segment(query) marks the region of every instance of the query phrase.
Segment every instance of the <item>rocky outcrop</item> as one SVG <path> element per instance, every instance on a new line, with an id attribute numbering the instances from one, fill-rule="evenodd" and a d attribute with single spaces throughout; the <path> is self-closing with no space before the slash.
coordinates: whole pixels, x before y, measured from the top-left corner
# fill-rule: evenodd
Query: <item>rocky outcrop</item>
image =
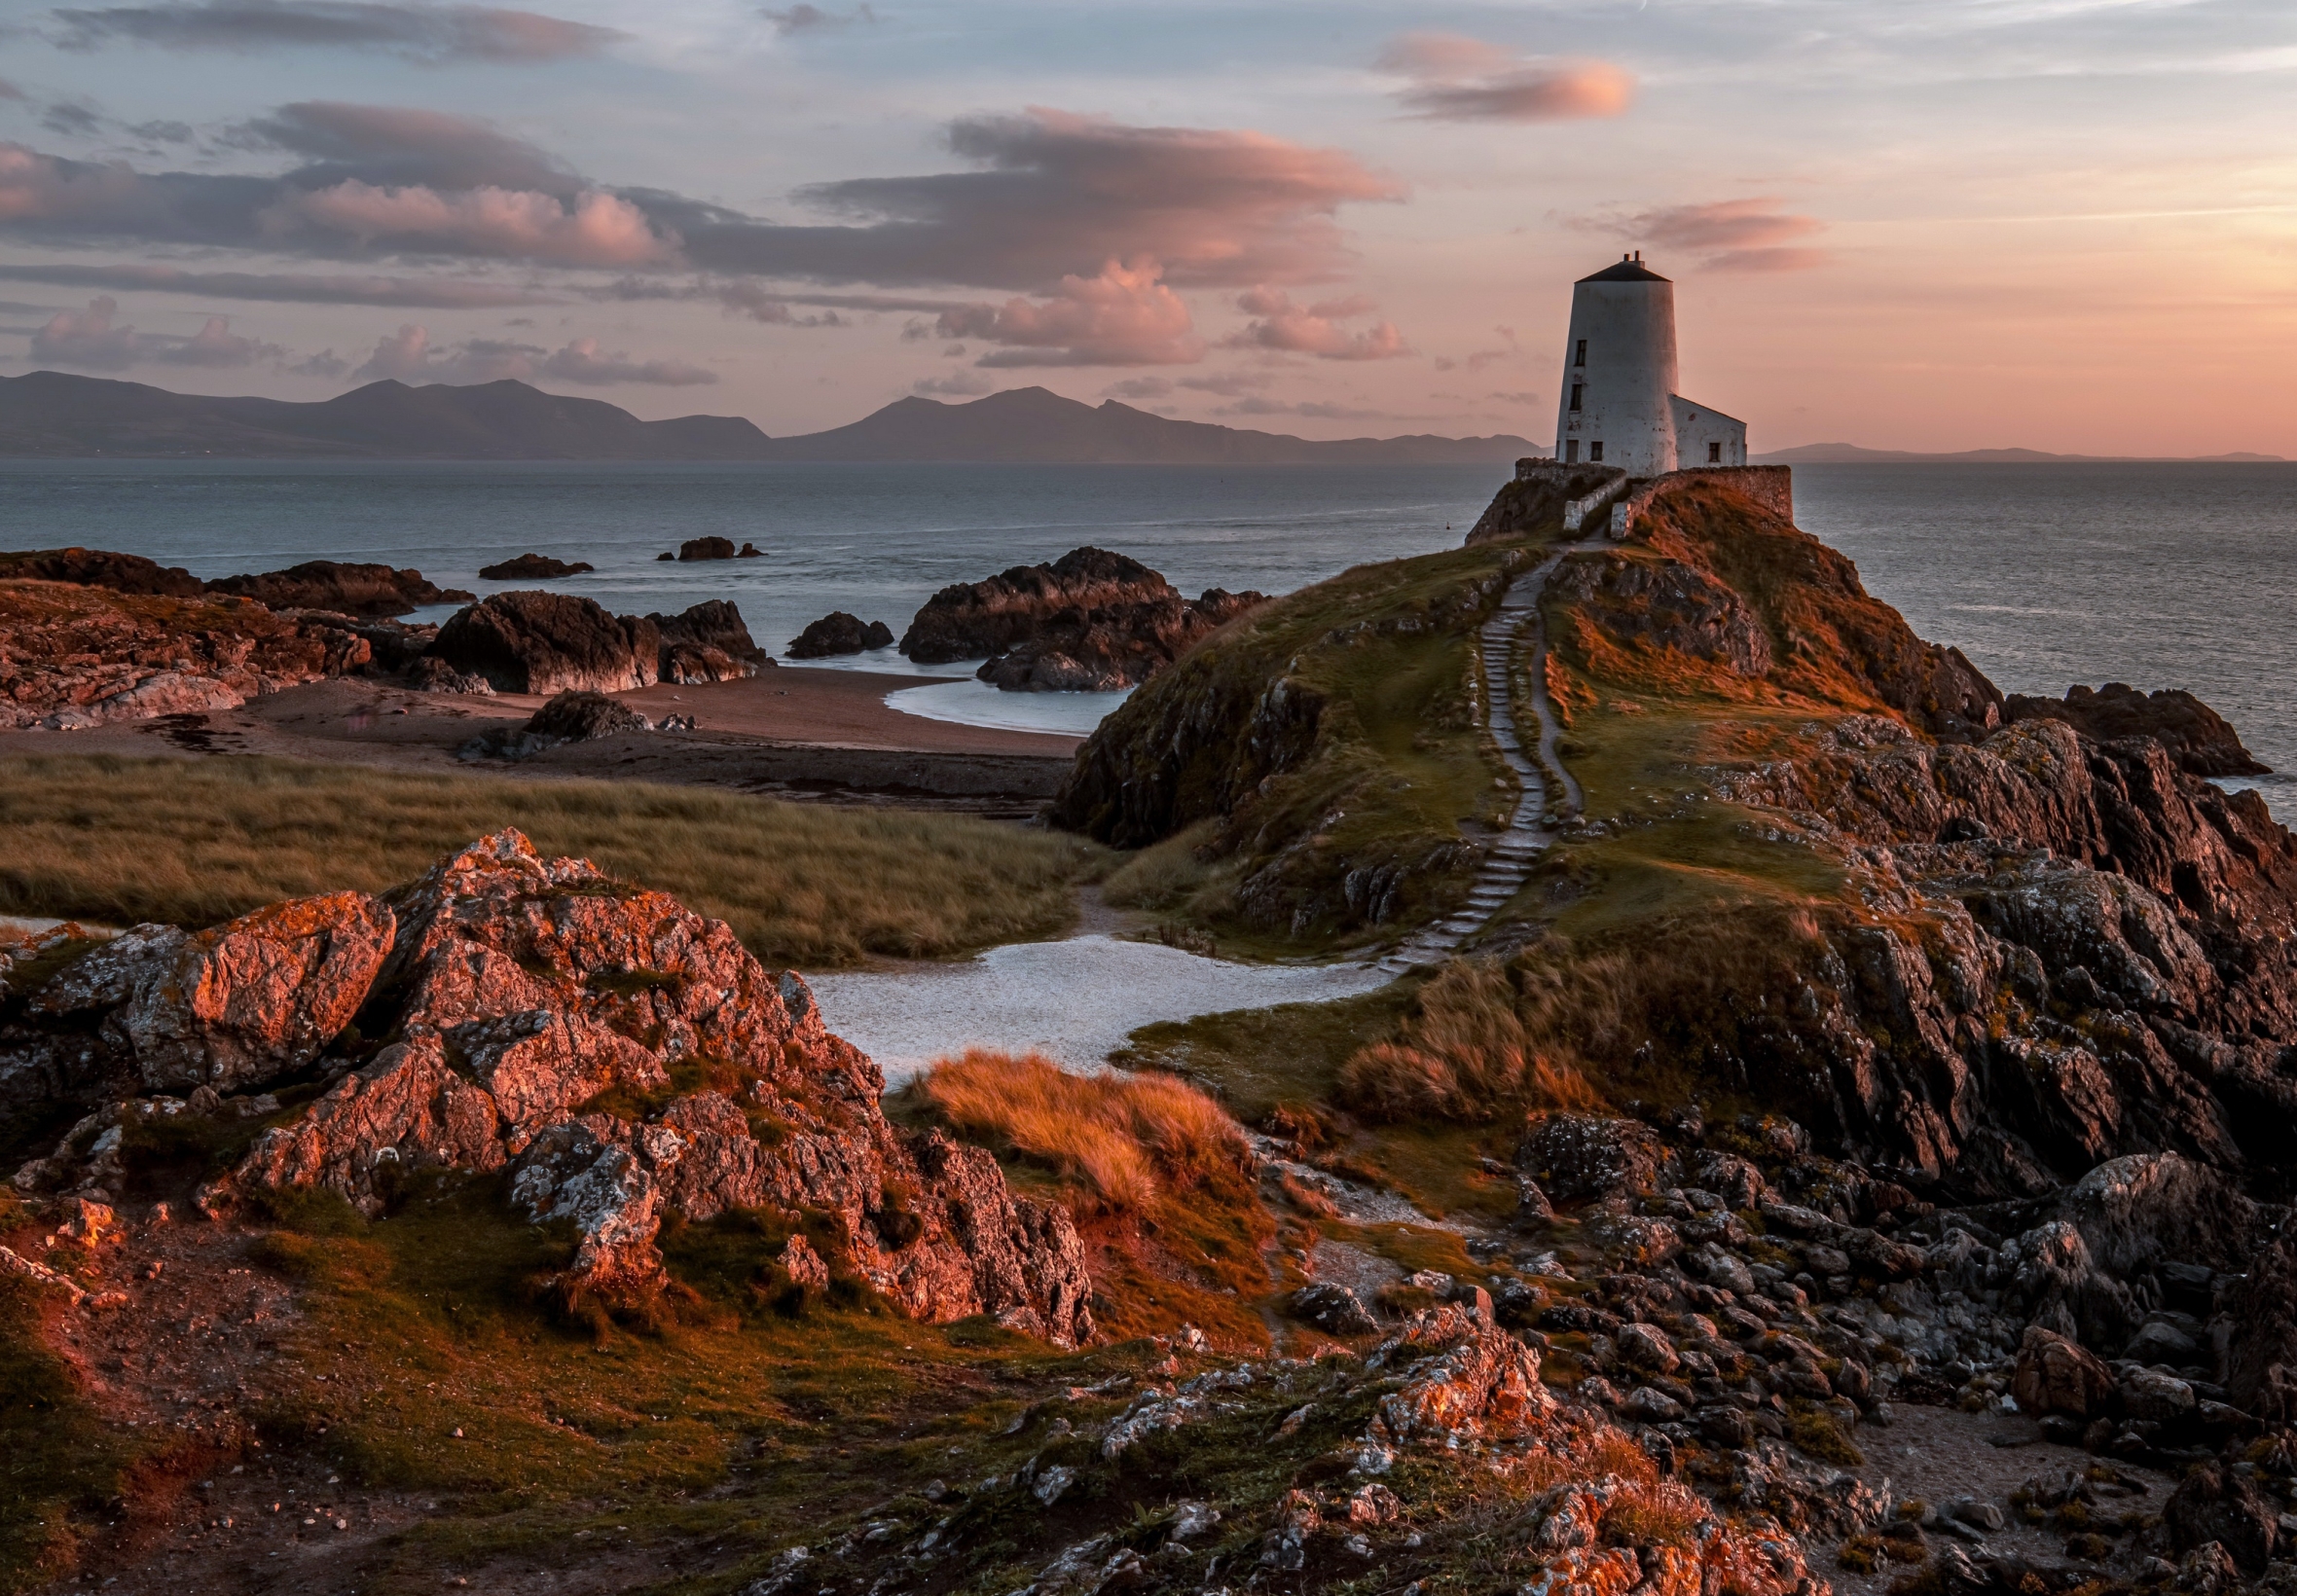
<path id="1" fill-rule="evenodd" d="M 529 552 L 517 557 L 481 567 L 478 573 L 483 579 L 499 581 L 555 579 L 594 571 L 596 567 L 588 562 L 568 562 Z"/>
<path id="2" fill-rule="evenodd" d="M 492 596 L 459 612 L 443 625 L 430 652 L 455 671 L 484 677 L 497 692 L 547 695 L 568 690 L 612 693 L 650 685 L 660 677 L 660 631 L 652 620 L 612 616 L 594 600 L 582 597 L 535 591 L 515 591 Z"/>
<path id="3" fill-rule="evenodd" d="M 0 553 L 0 580 L 41 580 L 100 587 L 128 594 L 193 598 L 206 591 L 206 586 L 182 567 L 164 566 L 144 557 L 76 547 L 55 550 Z"/>
<path id="4" fill-rule="evenodd" d="M 395 922 L 388 908 L 362 893 L 348 892 L 270 906 L 207 930 L 191 932 L 165 925 L 140 925 L 94 949 L 27 996 L 19 1022 L 0 1036 L 0 1048 L 76 1054 L 74 1067 L 51 1080 L 55 1095 L 96 1089 L 109 1080 L 129 1079 L 155 1091 L 187 1092 L 202 1086 L 229 1093 L 263 1086 L 304 1070 L 351 1023 L 390 946 Z"/>
<path id="5" fill-rule="evenodd" d="M 470 601 L 474 596 L 468 591 L 437 588 L 414 568 L 395 569 L 383 564 L 312 561 L 273 572 L 234 576 L 207 583 L 207 591 L 251 598 L 273 609 L 316 609 L 358 617 L 383 617 L 403 614 L 424 605 Z"/>
<path id="6" fill-rule="evenodd" d="M 656 628 L 660 638 L 659 679 L 666 682 L 689 684 L 740 679 L 754 675 L 760 667 L 774 663 L 753 641 L 736 604 L 727 600 L 706 600 L 675 616 L 651 613 L 645 620 Z"/>
<path id="7" fill-rule="evenodd" d="M 1185 600 L 1161 575 L 1137 562 L 1097 548 L 1082 547 L 1048 564 L 1013 567 L 983 582 L 947 586 L 921 607 L 899 645 L 900 652 L 921 664 L 985 658 L 980 676 L 1009 690 L 1107 689 L 1137 685 L 1227 619 L 1263 600 L 1258 594 L 1230 595 L 1215 589 L 1196 600 Z"/>
<path id="8" fill-rule="evenodd" d="M 456 755 L 465 760 L 499 759 L 518 762 L 562 744 L 655 731 L 655 724 L 642 714 L 609 696 L 597 693 L 567 691 L 559 694 L 522 725 L 493 728 L 465 743 Z M 693 729 L 689 718 L 666 716 L 663 729 Z"/>
<path id="9" fill-rule="evenodd" d="M 762 558 L 762 552 L 751 543 L 744 542 L 738 551 L 730 539 L 720 536 L 707 536 L 682 542 L 675 557 L 680 562 L 702 562 L 736 559 Z"/>
<path id="10" fill-rule="evenodd" d="M 362 670 L 374 656 L 371 644 L 347 621 L 316 615 L 285 617 L 245 599 L 140 595 L 50 581 L 0 581 L 0 727 L 72 730 L 158 715 L 224 710 L 283 687 Z"/>
<path id="11" fill-rule="evenodd" d="M 153 1113 L 232 1112 L 221 1094 L 299 1073 L 332 1082 L 304 1112 L 264 1132 L 236 1170 L 204 1190 L 202 1206 L 219 1215 L 261 1189 L 325 1187 L 370 1215 L 383 1213 L 416 1171 L 509 1172 L 511 1198 L 539 1222 L 570 1221 L 579 1249 L 557 1285 L 565 1299 L 638 1306 L 669 1285 L 656 1235 L 674 1215 L 698 1224 L 738 1209 L 829 1245 L 827 1266 L 934 1323 L 981 1314 L 1066 1345 L 1093 1333 L 1082 1248 L 1066 1211 L 1014 1196 L 986 1151 L 894 1129 L 879 1106 L 884 1079 L 869 1059 L 826 1031 L 802 979 L 765 970 L 726 926 L 576 859 L 543 859 L 514 831 L 468 848 L 383 904 L 352 894 L 273 908 L 200 936 L 150 926 L 65 966 L 35 998 L 36 1019 L 133 1062 L 141 1085 L 193 1096 L 142 1097 L 102 1106 L 18 1179 L 28 1189 L 97 1191 L 118 1176 L 119 1127 Z M 14 1056 L 54 1041 L 20 1030 L 0 1041 L 0 1080 L 19 1089 L 40 1072 Z M 327 1040 L 361 1009 L 369 1030 L 393 1041 L 379 1052 L 327 1053 Z M 82 1071 L 60 1085 L 100 1102 L 103 1083 Z"/>
<path id="12" fill-rule="evenodd" d="M 798 637 L 791 639 L 785 651 L 790 658 L 807 659 L 853 654 L 892 646 L 894 640 L 890 629 L 882 622 L 864 623 L 857 616 L 845 611 L 835 611 L 807 626 Z"/>
<path id="13" fill-rule="evenodd" d="M 1216 588 L 1191 600 L 1175 595 L 1150 600 L 1060 611 L 1046 618 L 1033 635 L 986 662 L 976 675 L 1005 691 L 1113 691 L 1140 685 L 1224 623 L 1266 601 L 1259 593 L 1233 594 Z"/>
<path id="14" fill-rule="evenodd" d="M 2093 741 L 2104 743 L 2138 737 L 2160 743 L 2180 770 L 2201 778 L 2241 777 L 2272 774 L 2244 747 L 2233 726 L 2188 691 L 2166 689 L 2149 694 L 2111 681 L 2096 691 L 2081 685 L 2073 686 L 2062 701 L 2014 694 L 2004 700 L 2003 714 L 2007 722 L 2046 718 L 2067 722 Z"/>

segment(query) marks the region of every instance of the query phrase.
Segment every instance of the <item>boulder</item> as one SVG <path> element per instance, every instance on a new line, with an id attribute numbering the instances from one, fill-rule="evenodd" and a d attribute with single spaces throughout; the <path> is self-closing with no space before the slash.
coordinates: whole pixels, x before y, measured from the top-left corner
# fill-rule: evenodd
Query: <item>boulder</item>
<path id="1" fill-rule="evenodd" d="M 315 609 L 358 617 L 384 617 L 403 614 L 420 606 L 472 600 L 474 595 L 463 590 L 438 588 L 414 568 L 394 569 L 384 564 L 313 561 L 276 571 L 221 578 L 206 584 L 207 591 L 251 598 L 274 609 Z"/>
<path id="2" fill-rule="evenodd" d="M 2253 1578 L 2263 1575 L 2280 1541 L 2278 1509 L 2242 1473 L 2213 1461 L 2197 1466 L 2174 1490 L 2164 1509 L 2163 1521 L 2176 1549 L 2184 1553 L 2214 1542 L 2223 1546 L 2243 1573 Z"/>
<path id="3" fill-rule="evenodd" d="M 613 693 L 648 686 L 659 678 L 660 634 L 654 621 L 613 616 L 589 598 L 524 590 L 495 594 L 459 612 L 443 625 L 430 652 L 453 670 L 485 677 L 497 692 L 549 695 L 568 690 Z"/>
<path id="4" fill-rule="evenodd" d="M 1288 1303 L 1290 1313 L 1295 1318 L 1334 1335 L 1349 1336 L 1371 1334 L 1379 1328 L 1379 1324 L 1352 1289 L 1335 1284 L 1318 1283 L 1301 1288 L 1294 1292 Z"/>
<path id="5" fill-rule="evenodd" d="M 2101 1416 L 2115 1389 L 2114 1375 L 2098 1359 L 2068 1338 L 2036 1324 L 2025 1329 L 2014 1371 L 2012 1393 L 2021 1410 L 2034 1415 L 2062 1414 L 2081 1420 Z"/>
<path id="6" fill-rule="evenodd" d="M 760 666 L 774 663 L 753 641 L 736 604 L 727 600 L 707 600 L 675 615 L 651 614 L 645 618 L 656 627 L 660 639 L 659 679 L 668 682 L 690 684 L 746 678 L 754 675 Z"/>
<path id="7" fill-rule="evenodd" d="M 99 1018 L 96 1031 L 149 1090 L 181 1092 L 203 1086 L 230 1093 L 282 1078 L 308 1067 L 356 1016 L 390 948 L 396 922 L 386 905 L 362 893 L 346 892 L 268 906 L 211 929 L 189 934 L 173 926 L 140 925 L 68 966 L 33 996 L 29 1015 L 59 1022 Z"/>
<path id="8" fill-rule="evenodd" d="M 610 879 L 582 859 L 541 859 L 517 832 L 501 832 L 450 858 L 389 901 L 398 928 L 379 979 L 390 1006 L 376 1022 L 400 1039 L 292 1121 L 267 1131 L 235 1173 L 204 1195 L 216 1213 L 252 1188 L 323 1185 L 370 1213 L 386 1210 L 401 1177 L 414 1166 L 510 1172 L 512 1199 L 539 1222 L 570 1222 L 578 1252 L 555 1285 L 562 1298 L 617 1308 L 643 1304 L 667 1284 L 657 1232 L 674 1215 L 698 1222 L 738 1208 L 815 1216 L 809 1233 L 832 1250 L 822 1262 L 883 1293 L 904 1312 L 937 1324 L 983 1313 L 1068 1346 L 1092 1334 L 1083 1250 L 1066 1210 L 1014 1196 L 987 1150 L 893 1128 L 880 1106 L 884 1078 L 866 1057 L 827 1032 L 802 979 L 767 972 L 723 924 L 691 914 L 664 895 Z M 713 1061 L 715 1085 L 679 1091 L 672 1070 L 695 1059 Z M 653 1105 L 643 1111 L 602 1109 L 609 1101 Z"/>
<path id="9" fill-rule="evenodd" d="M 651 722 L 641 713 L 602 693 L 567 691 L 556 695 L 525 724 L 526 732 L 562 741 L 587 741 L 652 730 Z"/>
<path id="10" fill-rule="evenodd" d="M 1635 1121 L 1585 1113 L 1553 1112 L 1540 1115 L 1515 1154 L 1515 1164 L 1557 1201 L 1572 1202 L 1621 1195 L 1647 1195 L 1656 1189 L 1668 1153 L 1655 1132 Z"/>
<path id="11" fill-rule="evenodd" d="M 406 686 L 416 691 L 475 696 L 493 696 L 495 690 L 486 675 L 458 670 L 436 656 L 424 655 L 412 662 L 406 669 L 401 679 Z"/>
<path id="12" fill-rule="evenodd" d="M 1399 1440 L 1453 1445 L 1470 1438 L 1519 1431 L 1542 1420 L 1556 1404 L 1540 1380 L 1541 1357 L 1511 1333 L 1482 1324 L 1452 1303 L 1419 1311 L 1377 1355 L 1391 1362 L 1404 1348 L 1440 1354 L 1413 1365 L 1402 1388 L 1382 1398 L 1379 1412 L 1389 1433 Z"/>
<path id="13" fill-rule="evenodd" d="M 479 569 L 478 576 L 488 580 L 532 580 L 560 578 L 594 571 L 596 566 L 586 562 L 566 562 L 529 552 L 509 560 L 483 566 Z"/>
<path id="14" fill-rule="evenodd" d="M 2117 1399 L 2122 1414 L 2133 1422 L 2172 1425 L 2195 1412 L 2198 1398 L 2189 1383 L 2156 1369 L 2131 1365 L 2120 1375 L 2117 1385 Z"/>
<path id="15" fill-rule="evenodd" d="M 792 639 L 785 651 L 788 657 L 805 659 L 853 654 L 891 646 L 894 640 L 890 629 L 882 622 L 865 623 L 850 612 L 834 611 L 820 619 L 809 624 L 797 638 Z"/>

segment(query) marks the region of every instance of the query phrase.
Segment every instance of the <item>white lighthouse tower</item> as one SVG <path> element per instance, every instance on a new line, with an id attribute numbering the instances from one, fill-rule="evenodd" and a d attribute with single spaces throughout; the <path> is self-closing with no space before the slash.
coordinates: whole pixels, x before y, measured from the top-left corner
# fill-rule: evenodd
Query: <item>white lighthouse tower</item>
<path id="1" fill-rule="evenodd" d="M 1623 469 L 1631 480 L 1655 478 L 1681 468 L 1746 464 L 1746 423 L 1678 396 L 1678 360 L 1671 281 L 1645 267 L 1637 253 L 1575 283 L 1556 432 L 1559 464 L 1600 464 Z"/>

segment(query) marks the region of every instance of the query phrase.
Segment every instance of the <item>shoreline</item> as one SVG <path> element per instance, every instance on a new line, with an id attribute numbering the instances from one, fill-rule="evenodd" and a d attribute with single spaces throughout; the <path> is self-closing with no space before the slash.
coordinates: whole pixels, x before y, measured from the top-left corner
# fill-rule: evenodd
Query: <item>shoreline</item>
<path id="1" fill-rule="evenodd" d="M 0 731 L 0 756 L 114 754 L 131 757 L 268 757 L 431 774 L 458 774 L 528 780 L 606 780 L 736 787 L 790 800 L 962 810 L 1004 818 L 1027 818 L 1058 788 L 1083 740 L 1076 736 L 971 726 L 904 713 L 884 705 L 888 693 L 947 678 L 779 666 L 738 682 L 658 685 L 611 696 L 656 720 L 673 712 L 697 718 L 695 732 L 629 734 L 556 746 L 523 761 L 460 760 L 456 750 L 485 730 L 522 723 L 547 701 L 540 695 L 464 696 L 421 693 L 364 677 L 330 678 L 266 695 L 234 709 L 124 721 L 75 732 Z"/>

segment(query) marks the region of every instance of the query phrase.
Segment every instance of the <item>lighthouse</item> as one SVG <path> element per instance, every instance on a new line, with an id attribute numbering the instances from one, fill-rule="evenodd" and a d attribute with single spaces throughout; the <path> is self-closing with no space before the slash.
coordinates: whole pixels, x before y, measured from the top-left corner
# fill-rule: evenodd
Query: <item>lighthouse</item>
<path id="1" fill-rule="evenodd" d="M 1746 465 L 1745 422 L 1679 396 L 1677 344 L 1671 281 L 1643 265 L 1638 252 L 1575 283 L 1566 347 L 1556 436 L 1559 464 L 1598 464 L 1623 469 L 1630 479 L 1651 479 L 1684 468 Z"/>

